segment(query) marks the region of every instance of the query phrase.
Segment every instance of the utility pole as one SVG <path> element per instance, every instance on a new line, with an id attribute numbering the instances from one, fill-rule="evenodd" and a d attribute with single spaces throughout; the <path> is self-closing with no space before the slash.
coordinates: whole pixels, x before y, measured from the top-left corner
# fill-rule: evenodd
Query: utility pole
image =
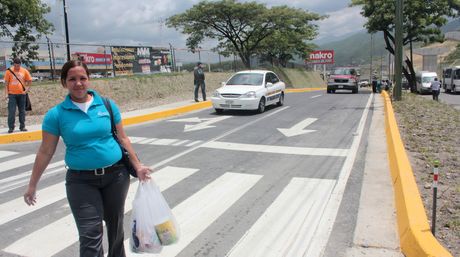
<path id="1" fill-rule="evenodd" d="M 370 74 L 369 83 L 372 83 L 373 79 L 373 33 L 371 33 L 371 39 L 370 56 Z"/>
<path id="2" fill-rule="evenodd" d="M 395 87 L 393 91 L 393 99 L 397 101 L 401 101 L 402 91 L 402 65 L 403 43 L 403 0 L 396 0 L 395 24 L 395 82 Z"/>
<path id="3" fill-rule="evenodd" d="M 65 0 L 63 0 L 64 15 L 65 29 L 66 42 L 67 52 L 67 61 L 70 61 L 71 58 L 70 53 L 69 34 L 68 29 L 67 13 L 66 9 L 67 9 Z"/>

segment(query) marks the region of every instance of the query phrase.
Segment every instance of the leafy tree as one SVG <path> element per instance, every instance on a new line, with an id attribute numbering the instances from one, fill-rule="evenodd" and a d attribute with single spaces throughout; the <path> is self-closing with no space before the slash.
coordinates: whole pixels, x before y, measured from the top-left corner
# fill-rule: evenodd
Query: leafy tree
<path id="1" fill-rule="evenodd" d="M 317 14 L 308 12 L 304 10 L 291 8 L 285 6 L 268 8 L 263 4 L 252 2 L 239 3 L 235 0 L 223 0 L 212 2 L 202 1 L 183 13 L 175 15 L 167 19 L 167 25 L 170 27 L 179 28 L 184 33 L 189 35 L 186 44 L 192 51 L 196 50 L 201 42 L 206 38 L 217 39 L 219 43 L 217 47 L 224 53 L 235 52 L 239 56 L 246 67 L 250 69 L 250 57 L 255 54 L 265 53 L 266 47 L 270 41 L 274 43 L 274 38 L 283 38 L 287 37 L 286 31 L 291 35 L 295 35 L 298 43 L 303 43 L 316 35 L 316 26 L 309 23 L 323 18 Z M 294 53 L 293 48 L 285 48 L 286 52 L 286 58 Z"/>
<path id="2" fill-rule="evenodd" d="M 403 72 L 410 84 L 413 91 L 415 84 L 415 72 L 413 67 L 412 50 L 412 42 L 419 42 L 429 43 L 434 42 L 442 42 L 445 38 L 439 28 L 447 23 L 447 17 L 451 17 L 455 16 L 455 9 L 459 9 L 460 6 L 457 0 L 432 0 L 428 1 L 422 0 L 413 0 L 409 1 L 404 1 L 403 20 L 403 30 L 404 32 L 403 45 L 410 45 L 411 49 L 410 57 L 406 57 L 405 61 L 406 67 L 403 67 Z M 395 55 L 395 40 L 394 35 L 395 21 L 395 1 L 381 0 L 351 0 L 351 6 L 362 6 L 362 10 L 361 14 L 368 19 L 365 25 L 369 33 L 374 33 L 381 30 L 384 34 L 384 39 L 386 44 L 386 48 L 391 54 Z"/>
<path id="3" fill-rule="evenodd" d="M 53 29 L 52 24 L 45 19 L 44 15 L 50 11 L 50 7 L 38 0 L 0 0 L 0 37 L 5 37 L 10 38 L 15 41 L 13 48 L 13 57 L 20 57 L 26 65 L 30 65 L 30 60 L 38 58 L 38 45 L 32 43 L 39 39 L 44 35 L 49 34 Z"/>

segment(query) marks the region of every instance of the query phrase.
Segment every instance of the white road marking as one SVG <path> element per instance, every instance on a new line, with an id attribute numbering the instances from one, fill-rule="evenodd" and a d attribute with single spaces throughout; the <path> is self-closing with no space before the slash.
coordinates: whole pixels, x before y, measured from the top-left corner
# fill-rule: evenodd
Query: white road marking
<path id="1" fill-rule="evenodd" d="M 19 158 L 17 158 L 7 161 L 0 163 L 0 173 L 14 169 L 20 167 L 25 166 L 34 162 L 35 160 L 35 154 L 31 154 L 31 155 L 24 156 Z"/>
<path id="2" fill-rule="evenodd" d="M 182 145 L 189 142 L 191 140 L 181 140 L 172 144 L 173 146 L 177 146 Z"/>
<path id="3" fill-rule="evenodd" d="M 316 118 L 307 118 L 292 126 L 292 127 L 287 129 L 285 128 L 277 128 L 281 133 L 287 137 L 290 137 L 304 134 L 312 132 L 314 132 L 317 130 L 305 130 L 306 126 L 307 127 L 317 120 Z"/>
<path id="4" fill-rule="evenodd" d="M 13 155 L 18 154 L 17 152 L 7 151 L 0 151 L 0 158 L 8 157 Z"/>
<path id="5" fill-rule="evenodd" d="M 184 128 L 184 132 L 188 132 L 210 128 L 216 127 L 212 125 L 210 125 L 229 118 L 232 116 L 222 116 L 220 117 L 212 118 L 194 125 L 185 125 Z"/>
<path id="6" fill-rule="evenodd" d="M 155 141 L 150 143 L 150 144 L 155 145 L 162 145 L 167 146 L 165 145 L 170 145 L 178 141 L 178 139 L 159 139 Z"/>
<path id="7" fill-rule="evenodd" d="M 185 146 L 189 147 L 194 146 L 194 145 L 202 143 L 204 141 L 198 140 L 194 141 L 193 141 Z"/>
<path id="8" fill-rule="evenodd" d="M 178 205 L 172 210 L 179 225 L 181 236 L 176 244 L 164 247 L 160 254 L 149 254 L 149 256 L 159 256 L 164 257 L 175 256 L 180 252 L 195 238 L 210 225 L 242 196 L 256 184 L 262 176 L 258 175 L 231 173 L 226 173 L 206 186 L 183 202 Z M 138 256 L 129 250 L 129 239 L 125 241 L 127 256 Z"/>
<path id="9" fill-rule="evenodd" d="M 329 239 L 343 196 L 347 182 L 351 172 L 362 136 L 366 122 L 369 110 L 369 108 L 373 98 L 373 94 L 371 94 L 364 110 L 357 129 L 356 132 L 357 136 L 353 139 L 352 145 L 350 149 L 350 153 L 345 160 L 344 164 L 341 169 L 337 183 L 329 199 L 325 210 L 319 223 L 315 233 L 315 236 L 310 243 L 310 248 L 301 256 L 306 257 L 317 257 L 321 256 Z"/>
<path id="10" fill-rule="evenodd" d="M 73 216 L 70 214 L 30 234 L 13 243 L 3 250 L 10 253 L 26 256 L 43 257 L 49 257 L 68 247 L 78 241 L 78 235 Z M 151 175 L 161 190 L 165 190 L 196 172 L 198 169 L 192 169 L 172 167 L 168 166 Z M 132 199 L 133 199 L 138 186 L 131 185 L 127 196 L 125 208 L 125 213 L 131 210 Z M 58 196 L 62 198 L 62 195 Z"/>
<path id="11" fill-rule="evenodd" d="M 228 257 L 249 256 L 254 257 L 301 256 L 314 235 L 315 228 L 320 219 L 326 203 L 324 200 L 328 198 L 335 184 L 335 180 L 299 178 L 293 178 L 276 199 L 267 209 L 256 222 L 245 234 L 227 255 Z"/>
<path id="12" fill-rule="evenodd" d="M 137 143 L 148 138 L 143 137 L 136 137 L 130 136 L 129 138 L 131 143 Z"/>
<path id="13" fill-rule="evenodd" d="M 239 143 L 221 142 L 213 141 L 211 142 L 207 142 L 200 146 L 201 147 L 216 149 L 221 149 L 228 150 L 267 153 L 289 154 L 296 155 L 321 156 L 331 156 L 346 157 L 349 151 L 348 149 L 322 148 L 293 147 L 285 146 L 262 145 L 260 144 L 245 144 Z"/>
<path id="14" fill-rule="evenodd" d="M 149 144 L 155 141 L 155 140 L 159 140 L 156 138 L 147 138 L 141 141 L 138 141 L 137 144 Z"/>
<path id="15" fill-rule="evenodd" d="M 323 96 L 321 95 L 314 95 L 316 96 L 312 96 L 311 99 Z"/>

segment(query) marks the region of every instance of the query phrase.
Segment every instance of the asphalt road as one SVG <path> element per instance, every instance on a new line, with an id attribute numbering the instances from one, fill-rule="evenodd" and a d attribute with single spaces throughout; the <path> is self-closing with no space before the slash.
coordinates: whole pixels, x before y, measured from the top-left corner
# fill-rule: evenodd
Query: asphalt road
<path id="1" fill-rule="evenodd" d="M 141 160 L 155 169 L 154 179 L 162 191 L 180 224 L 181 238 L 177 244 L 163 248 L 161 256 L 312 256 L 319 256 L 321 252 L 331 252 L 330 248 L 346 247 L 353 234 L 362 182 L 364 151 L 371 110 L 372 94 L 363 88 L 358 94 L 344 93 L 328 94 L 323 91 L 286 95 L 284 106 L 270 108 L 263 114 L 227 111 L 218 116 L 211 108 L 158 121 L 127 127 L 127 131 Z M 78 256 L 77 232 L 65 198 L 64 175 L 64 147 L 60 145 L 39 186 L 38 205 L 32 208 L 23 203 L 22 198 L 39 142 L 0 145 L 0 256 Z M 126 206 L 125 235 L 128 241 L 130 235 L 129 220 L 132 202 L 138 182 L 133 178 Z"/>

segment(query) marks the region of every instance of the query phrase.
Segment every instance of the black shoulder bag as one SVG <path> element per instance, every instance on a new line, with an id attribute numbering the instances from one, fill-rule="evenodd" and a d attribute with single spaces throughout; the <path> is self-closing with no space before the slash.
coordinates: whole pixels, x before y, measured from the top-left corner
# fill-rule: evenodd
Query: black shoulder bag
<path id="1" fill-rule="evenodd" d="M 122 157 L 121 161 L 125 166 L 130 175 L 134 177 L 138 177 L 136 171 L 130 161 L 130 159 L 129 152 L 123 147 L 118 138 L 117 131 L 114 121 L 112 109 L 111 105 L 108 98 L 102 97 L 105 106 L 109 113 L 111 122 L 111 129 L 113 136 L 115 140 L 118 144 L 120 148 L 122 153 Z"/>
<path id="2" fill-rule="evenodd" d="M 25 110 L 28 111 L 32 111 L 32 107 L 30 99 L 28 93 L 26 93 L 26 99 Z M 13 71 L 9 68 L 6 70 L 10 71 L 19 82 L 21 85 L 24 91 L 26 91 L 26 90 L 22 82 Z"/>

